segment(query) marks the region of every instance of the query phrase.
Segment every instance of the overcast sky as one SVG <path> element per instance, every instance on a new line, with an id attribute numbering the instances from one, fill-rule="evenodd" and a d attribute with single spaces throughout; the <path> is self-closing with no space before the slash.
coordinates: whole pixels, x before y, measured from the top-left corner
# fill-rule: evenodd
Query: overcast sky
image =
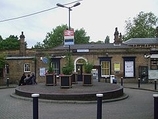
<path id="1" fill-rule="evenodd" d="M 8 37 L 11 35 L 16 35 L 19 37 L 22 31 L 24 32 L 25 38 L 29 48 L 38 42 L 42 42 L 45 38 L 47 33 L 51 31 L 58 26 L 64 24 L 68 24 L 68 9 L 59 7 L 56 8 L 56 3 L 65 4 L 72 2 L 77 0 L 0 0 L 0 35 L 4 38 Z M 73 8 L 71 12 L 71 28 L 77 29 L 84 28 L 88 36 L 90 36 L 90 41 L 97 41 L 99 40 L 104 41 L 107 35 L 110 36 L 110 42 L 113 42 L 114 36 L 113 37 L 115 27 L 118 27 L 118 31 L 124 34 L 125 28 L 125 20 L 132 19 L 141 11 L 148 12 L 153 12 L 158 18 L 158 0 L 81 0 L 78 2 L 82 3 L 78 6 Z M 22 18 L 14 20 L 4 21 L 5 20 L 12 18 L 20 17 L 24 15 L 28 15 L 34 13 L 49 9 L 50 8 L 54 8 L 48 11 L 38 14 Z M 75 3 L 67 5 L 69 7 Z"/>

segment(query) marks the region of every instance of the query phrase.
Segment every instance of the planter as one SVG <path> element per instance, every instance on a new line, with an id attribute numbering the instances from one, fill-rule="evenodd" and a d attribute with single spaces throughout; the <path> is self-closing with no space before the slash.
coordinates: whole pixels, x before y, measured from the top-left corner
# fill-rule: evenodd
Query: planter
<path id="1" fill-rule="evenodd" d="M 60 76 L 60 87 L 63 88 L 72 88 L 72 83 L 71 79 L 72 75 L 64 75 Z"/>
<path id="2" fill-rule="evenodd" d="M 73 73 L 71 78 L 72 84 L 76 84 L 77 82 L 77 76 L 78 74 L 77 73 Z"/>
<path id="3" fill-rule="evenodd" d="M 54 74 L 46 74 L 46 84 L 47 86 L 52 85 L 56 86 L 57 84 L 56 75 Z"/>
<path id="4" fill-rule="evenodd" d="M 92 86 L 93 83 L 91 82 L 93 81 L 92 78 L 92 74 L 83 74 L 83 85 L 88 86 Z"/>

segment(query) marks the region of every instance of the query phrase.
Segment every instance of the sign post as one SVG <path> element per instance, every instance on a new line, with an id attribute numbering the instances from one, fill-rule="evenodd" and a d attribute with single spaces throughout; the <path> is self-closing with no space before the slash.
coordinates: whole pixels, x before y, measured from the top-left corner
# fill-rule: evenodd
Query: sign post
<path id="1" fill-rule="evenodd" d="M 74 30 L 65 30 L 64 33 L 64 46 L 67 46 L 74 45 Z"/>

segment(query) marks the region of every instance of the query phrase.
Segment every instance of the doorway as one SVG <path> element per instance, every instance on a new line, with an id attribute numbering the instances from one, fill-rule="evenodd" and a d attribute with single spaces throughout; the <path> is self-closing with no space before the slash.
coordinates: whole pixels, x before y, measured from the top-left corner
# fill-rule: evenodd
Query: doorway
<path id="1" fill-rule="evenodd" d="M 74 66 L 75 72 L 77 72 L 78 76 L 77 74 L 77 79 L 78 81 L 82 81 L 82 75 L 84 71 L 83 66 L 83 64 L 87 62 L 87 61 L 88 60 L 83 57 L 79 57 L 75 59 Z"/>
<path id="2" fill-rule="evenodd" d="M 82 81 L 82 77 L 83 69 L 83 64 L 76 64 L 76 71 L 78 75 L 77 76 L 77 81 Z"/>

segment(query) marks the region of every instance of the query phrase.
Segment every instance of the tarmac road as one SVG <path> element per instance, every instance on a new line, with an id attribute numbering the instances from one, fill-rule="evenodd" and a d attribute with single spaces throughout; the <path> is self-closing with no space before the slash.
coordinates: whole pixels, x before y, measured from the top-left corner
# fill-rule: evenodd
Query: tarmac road
<path id="1" fill-rule="evenodd" d="M 102 119 L 154 119 L 154 101 L 153 94 L 155 94 L 155 92 L 143 90 L 131 89 L 126 88 L 124 89 L 125 93 L 129 95 L 129 98 L 120 101 L 104 103 L 102 105 Z M 81 104 L 75 103 L 77 104 L 61 103 L 60 103 L 39 102 L 39 119 L 97 119 L 97 104 L 93 103 L 89 104 Z M 15 88 L 11 88 L 7 89 L 0 89 L 0 119 L 33 119 L 33 106 L 32 101 L 13 98 L 14 97 L 10 97 L 10 94 L 14 93 Z"/>

